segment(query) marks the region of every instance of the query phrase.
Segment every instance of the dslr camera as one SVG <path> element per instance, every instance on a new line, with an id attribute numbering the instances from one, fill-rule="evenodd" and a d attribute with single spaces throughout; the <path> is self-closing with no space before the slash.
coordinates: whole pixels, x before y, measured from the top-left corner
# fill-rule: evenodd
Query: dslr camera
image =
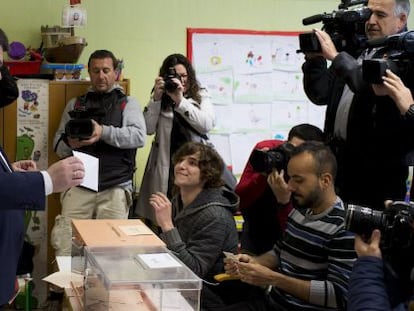
<path id="1" fill-rule="evenodd" d="M 177 89 L 178 85 L 178 84 L 173 81 L 173 78 L 175 78 L 179 79 L 179 75 L 176 72 L 175 68 L 173 67 L 169 67 L 167 72 L 164 76 L 163 78 L 164 80 L 164 86 L 165 90 L 169 92 L 173 92 Z"/>
<path id="2" fill-rule="evenodd" d="M 258 149 L 254 149 L 249 159 L 249 163 L 251 164 L 255 172 L 269 174 L 276 168 L 279 172 L 283 169 L 286 172 L 288 162 L 291 156 L 291 154 L 294 148 L 292 144 L 285 142 L 277 147 L 266 151 Z"/>
<path id="3" fill-rule="evenodd" d="M 386 75 L 386 70 L 389 69 L 394 73 L 404 79 L 406 77 L 412 72 L 413 64 L 412 60 L 414 57 L 414 31 L 407 31 L 401 33 L 389 36 L 379 39 L 375 39 L 367 41 L 367 47 L 379 48 L 383 49 L 385 57 L 387 58 L 363 60 L 362 67 L 362 75 L 365 82 L 373 84 L 382 84 L 382 76 Z"/>
<path id="4" fill-rule="evenodd" d="M 365 32 L 365 23 L 370 17 L 372 12 L 368 7 L 349 8 L 352 6 L 359 4 L 366 4 L 367 0 L 357 0 L 355 1 L 342 1 L 337 10 L 330 13 L 317 14 L 303 19 L 301 24 L 306 25 L 322 22 L 323 24 L 322 30 L 326 31 L 330 36 L 335 46 L 338 51 L 345 51 L 354 56 L 358 56 L 365 46 L 367 39 Z M 299 34 L 299 41 L 300 49 L 296 52 L 321 52 L 321 47 L 319 41 L 314 32 L 307 32 L 305 33 Z"/>
<path id="5" fill-rule="evenodd" d="M 94 130 L 92 119 L 99 122 L 102 117 L 105 116 L 105 111 L 101 108 L 89 108 L 81 107 L 73 110 L 68 113 L 72 119 L 67 122 L 65 126 L 65 133 L 69 138 L 88 139 L 90 138 Z"/>
<path id="6" fill-rule="evenodd" d="M 374 229 L 379 229 L 381 232 L 381 249 L 385 251 L 393 249 L 400 249 L 414 247 L 414 230 L 412 226 L 414 219 L 414 202 L 407 203 L 403 201 L 394 201 L 390 206 L 383 211 L 375 210 L 363 206 L 348 204 L 347 207 L 345 219 L 345 225 L 346 229 L 362 236 L 369 237 Z"/>
<path id="7" fill-rule="evenodd" d="M 402 201 L 394 201 L 391 205 L 383 211 L 372 210 L 366 207 L 355 205 L 348 205 L 345 218 L 345 228 L 364 237 L 369 237 L 374 229 L 379 229 L 381 233 L 380 247 L 384 261 L 384 269 L 385 279 L 398 288 L 398 294 L 402 300 L 412 295 L 414 276 L 414 229 L 412 225 L 414 218 L 414 202 L 409 203 Z"/>

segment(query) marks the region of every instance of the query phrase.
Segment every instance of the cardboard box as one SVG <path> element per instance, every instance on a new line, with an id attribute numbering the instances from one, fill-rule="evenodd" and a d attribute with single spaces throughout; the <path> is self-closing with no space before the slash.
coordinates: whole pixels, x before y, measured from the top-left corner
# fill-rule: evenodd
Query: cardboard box
<path id="1" fill-rule="evenodd" d="M 72 222 L 72 238 L 77 245 L 84 246 L 108 246 L 112 247 L 119 246 L 126 246 L 130 245 L 135 246 L 165 246 L 165 243 L 139 219 L 96 219 L 78 220 L 74 219 Z"/>

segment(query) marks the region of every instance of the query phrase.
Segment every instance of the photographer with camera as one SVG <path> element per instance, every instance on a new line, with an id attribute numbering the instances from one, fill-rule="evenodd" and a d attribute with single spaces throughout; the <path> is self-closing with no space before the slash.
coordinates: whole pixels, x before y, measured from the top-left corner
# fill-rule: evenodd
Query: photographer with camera
<path id="1" fill-rule="evenodd" d="M 60 157 L 66 157 L 72 154 L 72 150 L 78 150 L 99 158 L 98 192 L 81 187 L 74 187 L 61 194 L 62 213 L 56 217 L 51 239 L 56 255 L 70 255 L 72 243 L 71 219 L 128 219 L 129 210 L 132 205 L 133 177 L 135 166 L 137 148 L 143 147 L 145 140 L 145 123 L 139 103 L 133 98 L 125 95 L 122 87 L 116 82 L 118 61 L 112 52 L 105 50 L 97 50 L 90 55 L 88 63 L 88 71 L 91 81 L 91 85 L 86 94 L 70 100 L 64 109 L 60 123 L 54 139 L 54 149 Z"/>
<path id="2" fill-rule="evenodd" d="M 414 245 L 414 211 L 413 206 L 399 203 L 392 203 L 395 211 L 389 215 L 371 216 L 362 222 L 363 215 L 367 210 L 358 209 L 352 212 L 357 216 L 347 218 L 347 226 L 355 227 L 353 231 L 361 233 L 355 235 L 355 249 L 359 257 L 354 265 L 349 284 L 348 311 L 369 310 L 377 311 L 406 310 L 414 310 L 414 263 L 413 259 Z M 371 234 L 365 234 L 361 232 L 366 230 L 367 224 L 377 223 L 375 218 L 383 217 L 386 225 L 379 229 L 374 229 Z M 397 267 L 402 280 L 394 273 L 390 275 L 389 265 Z M 402 242 L 395 239 L 399 232 L 403 232 Z M 397 220 L 397 216 L 405 221 Z M 347 216 L 351 213 L 347 212 Z"/>
<path id="3" fill-rule="evenodd" d="M 239 182 L 236 187 L 235 192 L 240 196 L 240 210 L 243 216 L 244 222 L 240 241 L 242 251 L 253 254 L 260 254 L 272 248 L 277 240 L 281 238 L 282 234 L 286 227 L 287 216 L 291 210 L 292 206 L 290 198 L 291 194 L 287 187 L 287 183 L 285 178 L 287 164 L 293 146 L 297 146 L 306 141 L 323 141 L 323 132 L 317 127 L 307 123 L 293 126 L 288 133 L 287 141 L 283 141 L 274 139 L 262 141 L 256 144 L 243 171 Z"/>
<path id="4" fill-rule="evenodd" d="M 405 95 L 400 95 L 403 85 L 388 85 L 392 81 L 397 82 L 395 75 L 387 75 L 382 87 L 364 81 L 362 71 L 363 60 L 385 58 L 387 50 L 380 47 L 365 49 L 357 59 L 344 51 L 338 52 L 327 32 L 314 30 L 322 49 L 320 53 L 305 53 L 305 62 L 302 67 L 304 75 L 304 86 L 307 96 L 314 104 L 327 106 L 324 130 L 328 143 L 336 155 L 338 163 L 338 177 L 337 181 L 338 193 L 345 202 L 365 205 L 375 208 L 382 207 L 385 199 L 400 199 L 404 197 L 408 171 L 405 159 L 407 154 L 414 149 L 414 133 L 413 102 L 401 101 L 397 98 Z M 404 32 L 410 8 L 410 0 L 369 0 L 367 6 L 372 12 L 365 24 L 366 35 L 369 41 L 383 39 L 388 36 Z M 404 83 L 410 90 L 414 87 L 412 75 L 408 75 Z M 389 89 L 386 93 L 380 93 L 378 88 Z M 331 65 L 327 69 L 327 61 L 332 61 Z M 386 147 L 384 144 L 390 143 L 390 147 Z"/>
<path id="5" fill-rule="evenodd" d="M 150 100 L 144 111 L 144 116 L 148 135 L 155 135 L 147 162 L 135 210 L 135 214 L 146 219 L 148 225 L 157 225 L 153 209 L 148 201 L 153 193 L 161 192 L 171 198 L 173 185 L 173 167 L 171 160 L 175 151 L 185 143 L 189 141 L 203 142 L 208 139 L 207 134 L 214 126 L 214 114 L 213 107 L 206 89 L 200 87 L 195 71 L 191 63 L 183 54 L 171 54 L 164 60 L 155 81 Z"/>

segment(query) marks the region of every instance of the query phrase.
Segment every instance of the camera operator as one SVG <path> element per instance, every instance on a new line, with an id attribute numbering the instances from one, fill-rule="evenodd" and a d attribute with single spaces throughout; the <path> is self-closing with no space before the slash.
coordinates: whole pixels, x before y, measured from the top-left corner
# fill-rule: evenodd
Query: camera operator
<path id="1" fill-rule="evenodd" d="M 239 182 L 236 187 L 235 192 L 240 196 L 240 210 L 244 219 L 243 228 L 240 241 L 241 245 L 241 249 L 245 252 L 253 254 L 261 254 L 272 248 L 275 243 L 281 236 L 286 227 L 287 217 L 292 208 L 291 201 L 291 193 L 288 188 L 285 179 L 287 162 L 290 156 L 288 148 L 284 148 L 285 145 L 297 146 L 306 141 L 323 141 L 323 132 L 317 127 L 307 123 L 294 126 L 289 130 L 287 142 L 275 139 L 262 141 L 256 144 L 244 169 Z M 261 155 L 258 161 L 252 161 L 255 154 Z"/>
<path id="2" fill-rule="evenodd" d="M 81 187 L 74 187 L 61 194 L 62 213 L 56 218 L 51 238 L 52 245 L 55 249 L 56 256 L 70 255 L 72 244 L 71 219 L 128 219 L 129 210 L 132 205 L 133 175 L 135 169 L 136 153 L 137 148 L 143 147 L 145 140 L 145 125 L 143 115 L 139 103 L 132 97 L 125 95 L 122 87 L 117 81 L 117 60 L 113 53 L 107 50 L 97 50 L 90 55 L 88 62 L 88 68 L 91 84 L 86 94 L 70 100 L 66 106 L 54 139 L 54 146 L 57 153 L 61 158 L 72 154 L 72 150 L 78 150 L 99 158 L 98 192 Z M 68 123 L 72 120 L 70 112 L 75 111 L 89 112 L 98 110 L 104 113 L 98 117 L 92 113 L 86 121 L 92 126 L 92 132 L 89 137 L 74 137 L 66 131 Z"/>
<path id="3" fill-rule="evenodd" d="M 337 182 L 338 192 L 344 201 L 374 207 L 382 206 L 385 199 L 400 199 L 404 197 L 406 180 L 408 172 L 404 158 L 414 147 L 414 133 L 413 102 L 399 100 L 403 95 L 399 92 L 405 87 L 401 84 L 395 85 L 397 77 L 389 75 L 384 81 L 384 85 L 380 87 L 364 82 L 362 75 L 362 59 L 381 58 L 386 57 L 382 48 L 367 49 L 356 59 L 346 52 L 338 53 L 330 37 L 326 32 L 314 30 L 321 46 L 321 53 L 306 53 L 303 67 L 305 92 L 314 104 L 327 106 L 324 131 L 328 142 L 338 159 L 338 177 Z M 369 0 L 367 5 L 372 13 L 365 25 L 368 40 L 379 39 L 405 31 L 410 5 L 409 0 Z M 404 83 L 408 88 L 413 89 L 414 78 L 409 77 Z M 327 61 L 332 61 L 331 65 L 327 69 Z M 383 91 L 388 90 L 381 94 L 379 87 Z"/>
<path id="4" fill-rule="evenodd" d="M 391 288 L 390 282 L 386 280 L 386 276 L 384 266 L 384 261 L 382 257 L 382 252 L 380 248 L 381 234 L 381 230 L 374 229 L 368 241 L 364 240 L 360 235 L 355 235 L 355 248 L 358 258 L 354 265 L 349 284 L 348 301 L 348 311 L 368 310 L 378 311 L 401 310 L 413 310 L 414 306 L 414 291 L 410 297 L 394 297 L 398 291 L 395 287 Z M 411 262 L 412 267 L 411 274 L 411 278 L 414 278 L 414 263 Z M 414 220 L 411 225 L 414 232 Z M 409 254 L 404 255 L 409 256 Z"/>
<path id="5" fill-rule="evenodd" d="M 191 63 L 183 54 L 171 54 L 164 59 L 153 87 L 150 100 L 144 111 L 144 115 L 148 135 L 155 135 L 141 185 L 140 192 L 134 212 L 138 216 L 146 219 L 148 225 L 157 225 L 153 209 L 148 202 L 152 193 L 161 192 L 171 198 L 173 185 L 173 166 L 170 160 L 175 151 L 185 143 L 189 141 L 203 142 L 208 139 L 207 134 L 214 126 L 214 114 L 213 107 L 206 89 L 202 88 L 197 80 L 195 71 Z"/>

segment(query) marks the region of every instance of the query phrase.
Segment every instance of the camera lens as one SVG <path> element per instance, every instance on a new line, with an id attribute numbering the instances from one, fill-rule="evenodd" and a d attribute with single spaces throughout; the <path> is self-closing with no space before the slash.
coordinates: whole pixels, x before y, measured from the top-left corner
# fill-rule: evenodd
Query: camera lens
<path id="1" fill-rule="evenodd" d="M 373 230 L 376 229 L 384 230 L 386 226 L 386 219 L 384 216 L 383 212 L 371 209 L 367 207 L 349 204 L 347 208 L 345 219 L 345 228 L 350 231 L 360 235 L 370 236 Z"/>

